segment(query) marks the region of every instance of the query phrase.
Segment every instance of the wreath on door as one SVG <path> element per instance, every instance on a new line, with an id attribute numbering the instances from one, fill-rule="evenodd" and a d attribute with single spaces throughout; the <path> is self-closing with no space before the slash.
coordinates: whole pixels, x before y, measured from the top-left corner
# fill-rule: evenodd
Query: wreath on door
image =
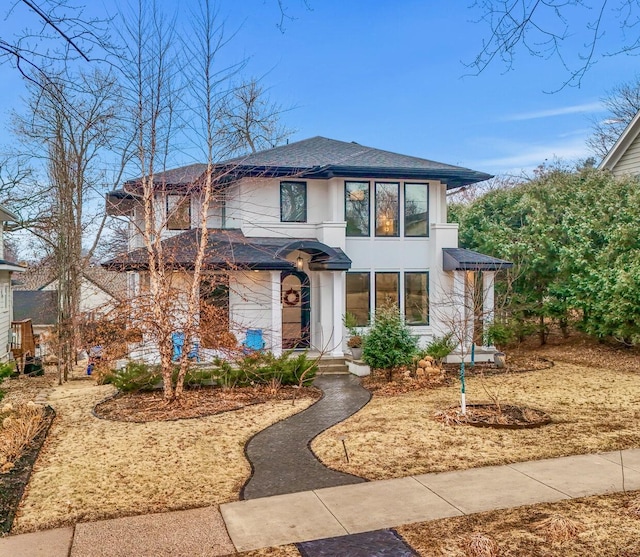
<path id="1" fill-rule="evenodd" d="M 299 304 L 300 300 L 300 291 L 291 288 L 285 292 L 283 297 L 285 305 L 291 306 L 295 306 Z"/>

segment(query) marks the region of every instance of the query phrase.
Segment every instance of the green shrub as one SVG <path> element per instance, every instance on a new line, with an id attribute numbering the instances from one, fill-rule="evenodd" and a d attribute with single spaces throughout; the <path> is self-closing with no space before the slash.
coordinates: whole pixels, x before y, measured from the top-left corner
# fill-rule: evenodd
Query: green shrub
<path id="1" fill-rule="evenodd" d="M 142 390 L 150 390 L 163 379 L 162 378 L 159 366 L 153 366 L 140 362 L 128 362 L 125 368 L 110 373 L 102 380 L 106 383 L 111 383 L 118 389 L 124 392 L 134 392 Z"/>
<path id="2" fill-rule="evenodd" d="M 5 379 L 13 374 L 15 370 L 15 362 L 2 362 L 0 365 L 0 384 L 2 384 Z M 0 402 L 4 397 L 6 392 L 0 389 Z"/>
<path id="3" fill-rule="evenodd" d="M 303 386 L 311 384 L 318 370 L 317 364 L 312 360 L 308 359 L 306 352 L 293 356 L 293 351 L 287 351 L 277 358 L 271 351 L 265 352 L 256 352 L 246 355 L 237 362 L 239 375 L 237 379 L 239 385 L 258 384 L 266 384 L 276 379 L 281 385 L 298 385 L 304 374 Z"/>
<path id="4" fill-rule="evenodd" d="M 434 337 L 431 343 L 428 344 L 423 354 L 433 358 L 436 362 L 438 366 L 440 366 L 445 357 L 449 355 L 455 348 L 457 343 L 453 338 L 453 333 L 449 333 L 441 337 Z"/>
<path id="5" fill-rule="evenodd" d="M 418 350 L 418 339 L 411 334 L 410 330 L 402 319 L 397 307 L 381 308 L 376 313 L 373 325 L 364 338 L 363 361 L 373 369 L 386 371 L 388 381 L 391 381 L 394 369 L 411 363 Z"/>
<path id="6" fill-rule="evenodd" d="M 499 348 L 503 347 L 515 340 L 517 333 L 514 328 L 503 322 L 495 321 L 489 325 L 486 335 L 488 344 L 493 345 Z"/>

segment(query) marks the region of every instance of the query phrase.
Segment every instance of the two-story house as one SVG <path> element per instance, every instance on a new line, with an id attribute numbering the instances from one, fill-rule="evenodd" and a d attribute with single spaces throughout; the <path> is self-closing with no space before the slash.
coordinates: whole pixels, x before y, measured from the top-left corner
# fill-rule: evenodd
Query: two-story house
<path id="1" fill-rule="evenodd" d="M 446 191 L 486 180 L 490 174 L 322 137 L 315 137 L 216 164 L 216 175 L 220 177 L 216 197 L 207 214 L 208 242 L 200 300 L 203 338 L 208 330 L 206 306 L 218 309 L 212 328 L 223 322 L 241 341 L 249 328 L 261 332 L 268 348 L 277 353 L 289 348 L 311 348 L 339 357 L 345 352 L 344 317 L 347 311 L 355 315 L 359 325 L 366 326 L 378 307 L 395 303 L 422 344 L 447 332 L 455 316 L 463 314 L 472 327 L 473 315 L 454 306 L 469 299 L 470 273 L 483 272 L 485 318 L 490 318 L 493 301 L 493 274 L 510 263 L 458 248 L 457 224 L 447 223 Z M 188 272 L 193 263 L 202 215 L 198 184 L 207 166 L 198 164 L 155 174 L 156 210 L 163 223 L 163 252 L 172 254 L 170 261 L 176 272 Z M 144 290 L 148 258 L 139 233 L 142 225 L 139 180 L 132 180 L 106 198 L 109 214 L 131 218 L 130 253 L 105 262 L 105 267 L 128 273 L 131 296 Z"/>

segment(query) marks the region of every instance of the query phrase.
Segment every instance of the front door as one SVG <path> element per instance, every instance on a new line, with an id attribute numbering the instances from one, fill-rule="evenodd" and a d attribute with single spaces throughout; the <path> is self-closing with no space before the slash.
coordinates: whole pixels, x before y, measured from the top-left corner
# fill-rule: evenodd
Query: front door
<path id="1" fill-rule="evenodd" d="M 282 345 L 284 349 L 310 348 L 310 286 L 309 277 L 302 271 L 282 271 L 281 280 L 282 331 Z"/>

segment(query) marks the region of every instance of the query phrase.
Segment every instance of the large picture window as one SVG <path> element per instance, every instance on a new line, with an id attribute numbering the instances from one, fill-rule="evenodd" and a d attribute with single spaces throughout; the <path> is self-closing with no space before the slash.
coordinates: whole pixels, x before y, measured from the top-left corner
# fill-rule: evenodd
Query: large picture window
<path id="1" fill-rule="evenodd" d="M 429 307 L 428 284 L 428 272 L 406 272 L 404 276 L 405 280 L 405 298 L 404 302 L 405 308 L 405 320 L 408 325 L 429 325 Z"/>
<path id="2" fill-rule="evenodd" d="M 404 188 L 404 235 L 410 237 L 424 237 L 428 236 L 428 184 L 405 183 Z"/>
<path id="3" fill-rule="evenodd" d="M 393 237 L 399 235 L 399 183 L 388 183 L 378 182 L 375 184 L 376 220 L 376 236 L 389 236 Z"/>
<path id="4" fill-rule="evenodd" d="M 170 230 L 187 230 L 191 228 L 191 199 L 189 195 L 184 195 L 168 194 L 166 198 L 167 228 Z"/>
<path id="5" fill-rule="evenodd" d="M 365 326 L 369 324 L 370 304 L 370 273 L 366 272 L 348 272 L 346 275 L 346 310 L 355 316 L 357 326 Z"/>
<path id="6" fill-rule="evenodd" d="M 307 186 L 306 182 L 281 182 L 280 187 L 281 222 L 307 222 Z"/>
<path id="7" fill-rule="evenodd" d="M 379 272 L 375 274 L 375 305 L 376 309 L 392 306 L 399 306 L 399 273 L 385 272 Z"/>
<path id="8" fill-rule="evenodd" d="M 369 182 L 345 182 L 345 206 L 346 236 L 361 237 L 370 235 L 370 186 Z"/>

